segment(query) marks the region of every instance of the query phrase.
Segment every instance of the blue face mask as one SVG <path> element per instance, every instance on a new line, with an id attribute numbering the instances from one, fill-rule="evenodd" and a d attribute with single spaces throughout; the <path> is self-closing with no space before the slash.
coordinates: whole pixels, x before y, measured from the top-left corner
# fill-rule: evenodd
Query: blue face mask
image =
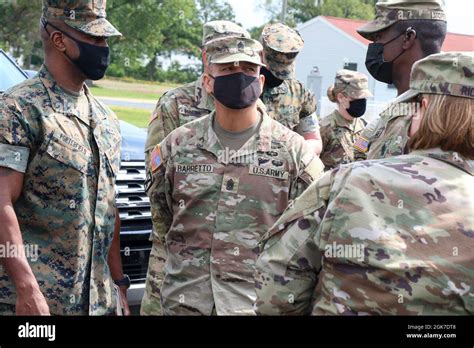
<path id="1" fill-rule="evenodd" d="M 77 59 L 72 59 L 65 53 L 68 59 L 90 80 L 99 80 L 103 78 L 110 62 L 110 51 L 108 46 L 99 46 L 90 44 L 76 39 L 61 30 L 50 23 L 43 21 L 43 26 L 48 34 L 49 34 L 46 28 L 48 24 L 75 42 L 79 49 L 80 54 Z"/>

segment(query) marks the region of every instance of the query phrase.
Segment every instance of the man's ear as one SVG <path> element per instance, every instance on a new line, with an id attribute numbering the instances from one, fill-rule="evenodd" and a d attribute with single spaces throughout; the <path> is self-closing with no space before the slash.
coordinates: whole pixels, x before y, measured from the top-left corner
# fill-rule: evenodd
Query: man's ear
<path id="1" fill-rule="evenodd" d="M 204 68 L 203 70 L 205 73 L 208 69 L 207 63 L 208 64 L 206 51 L 203 48 L 201 52 L 203 67 Z"/>
<path id="2" fill-rule="evenodd" d="M 263 91 L 265 80 L 265 76 L 260 73 L 259 78 L 260 82 L 260 86 L 262 93 Z"/>
<path id="3" fill-rule="evenodd" d="M 213 92 L 213 80 L 215 80 L 211 78 L 208 73 L 204 73 L 203 76 L 203 85 L 207 93 L 208 94 L 214 93 Z"/>
<path id="4" fill-rule="evenodd" d="M 417 37 L 417 33 L 416 30 L 410 27 L 406 31 L 402 47 L 404 48 L 402 49 L 410 49 L 415 43 Z"/>
<path id="5" fill-rule="evenodd" d="M 66 50 L 66 45 L 64 44 L 63 35 L 62 33 L 56 30 L 52 32 L 50 37 L 53 47 L 57 49 L 57 50 L 61 52 L 65 52 Z"/>

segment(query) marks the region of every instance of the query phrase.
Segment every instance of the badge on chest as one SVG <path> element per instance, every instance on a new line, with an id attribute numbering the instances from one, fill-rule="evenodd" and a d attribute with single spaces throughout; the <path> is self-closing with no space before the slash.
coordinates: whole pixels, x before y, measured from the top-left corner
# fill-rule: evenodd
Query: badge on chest
<path id="1" fill-rule="evenodd" d="M 176 167 L 176 173 L 185 174 L 190 174 L 209 173 L 213 173 L 214 171 L 214 165 L 212 164 L 177 164 Z"/>

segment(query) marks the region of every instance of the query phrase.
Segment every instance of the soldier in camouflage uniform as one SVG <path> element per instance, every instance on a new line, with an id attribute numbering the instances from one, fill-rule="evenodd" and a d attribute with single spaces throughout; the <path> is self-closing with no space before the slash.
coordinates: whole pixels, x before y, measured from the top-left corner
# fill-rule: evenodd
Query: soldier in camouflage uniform
<path id="1" fill-rule="evenodd" d="M 376 80 L 388 83 L 393 83 L 397 89 L 399 95 L 408 89 L 411 68 L 416 61 L 431 54 L 439 53 L 446 34 L 446 16 L 443 10 L 443 0 L 384 0 L 376 3 L 376 18 L 362 27 L 358 29 L 358 33 L 365 38 L 374 42 L 369 46 L 366 66 Z M 380 114 L 380 118 L 374 119 L 359 136 L 355 144 L 356 158 L 359 160 L 385 158 L 407 153 L 408 134 L 414 110 L 410 110 L 410 105 L 402 103 L 392 103 Z"/>
<path id="2" fill-rule="evenodd" d="M 364 74 L 353 71 L 343 69 L 337 72 L 335 80 L 335 84 L 328 89 L 328 97 L 332 102 L 336 102 L 339 108 L 321 120 L 320 129 L 323 147 L 320 157 L 326 169 L 332 169 L 341 164 L 346 164 L 354 161 L 354 139 L 364 128 L 366 124 L 364 120 L 360 118 L 364 115 L 366 107 L 366 99 L 373 96 L 368 88 L 368 79 Z"/>
<path id="3" fill-rule="evenodd" d="M 37 76 L 7 90 L 0 98 L 0 195 L 1 246 L 13 246 L 18 250 L 37 248 L 37 255 L 22 253 L 1 259 L 0 274 L 0 314 L 110 315 L 115 313 L 117 305 L 111 269 L 116 269 L 117 264 L 111 264 L 110 257 L 119 263 L 118 229 L 116 224 L 115 179 L 119 169 L 121 139 L 118 120 L 113 112 L 93 97 L 84 83 L 86 79 L 104 76 L 106 65 L 84 65 L 84 58 L 90 58 L 96 53 L 109 53 L 105 38 L 121 34 L 106 20 L 105 1 L 76 0 L 72 1 L 44 0 L 41 35 L 45 52 L 45 62 Z M 108 55 L 97 55 L 98 64 L 106 62 Z M 87 57 L 78 48 L 87 44 L 89 48 Z M 118 252 L 112 256 L 109 251 L 113 245 Z"/>
<path id="4" fill-rule="evenodd" d="M 153 149 L 150 162 L 153 178 L 148 194 L 160 215 L 159 225 L 155 225 L 157 234 L 166 242 L 167 256 L 164 281 L 160 291 L 164 315 L 252 315 L 255 298 L 253 272 L 258 250 L 257 241 L 279 217 L 289 203 L 305 190 L 311 182 L 319 177 L 323 169 L 322 164 L 302 137 L 270 118 L 257 103 L 263 84 L 263 78 L 259 73 L 261 45 L 258 41 L 242 38 L 226 38 L 210 42 L 206 47 L 210 66 L 204 77 L 204 85 L 208 93 L 212 92 L 216 97 L 216 112 L 177 128 Z M 154 294 L 151 298 L 158 300 L 159 294 Z"/>
<path id="5" fill-rule="evenodd" d="M 158 144 L 172 131 L 180 126 L 203 116 L 207 115 L 214 110 L 214 105 L 212 97 L 208 95 L 203 87 L 202 82 L 202 74 L 198 80 L 181 87 L 173 89 L 167 92 L 160 98 L 152 115 L 148 128 L 148 135 L 146 144 L 147 164 L 149 159 L 149 155 L 153 148 Z M 212 21 L 204 24 L 203 30 L 202 47 L 202 57 L 204 68 L 207 64 L 206 51 L 206 44 L 213 40 L 226 37 L 237 37 L 250 38 L 250 34 L 244 29 L 232 22 L 226 21 Z"/>
<path id="6" fill-rule="evenodd" d="M 264 48 L 263 55 L 263 61 L 268 67 L 263 67 L 261 72 L 265 77 L 265 86 L 261 99 L 265 105 L 269 116 L 278 121 L 290 129 L 303 136 L 314 148 L 317 155 L 321 152 L 322 144 L 316 112 L 316 101 L 314 95 L 304 87 L 302 83 L 295 78 L 295 59 L 304 46 L 304 41 L 298 32 L 281 23 L 267 24 L 262 31 L 261 42 Z"/>
<path id="7" fill-rule="evenodd" d="M 416 63 L 413 69 L 410 90 L 397 101 L 404 102 L 411 100 L 422 105 L 416 116 L 419 121 L 410 140 L 411 154 L 384 159 L 360 162 L 342 166 L 326 174 L 295 201 L 292 209 L 288 209 L 264 238 L 263 250 L 256 265 L 257 312 L 263 314 L 422 315 L 474 315 L 474 214 L 474 197 L 471 190 L 474 185 L 474 131 L 473 127 L 474 89 L 474 55 L 461 53 L 434 54 Z"/>
<path id="8" fill-rule="evenodd" d="M 147 166 L 150 159 L 149 155 L 153 148 L 175 129 L 191 121 L 209 114 L 214 108 L 214 102 L 211 96 L 207 94 L 202 84 L 203 75 L 198 80 L 186 85 L 169 91 L 160 98 L 154 111 L 148 129 L 148 135 L 145 148 Z M 153 238 L 155 245 L 150 256 L 149 268 L 146 283 L 146 291 L 141 304 L 141 315 L 161 315 L 159 296 L 163 275 L 163 270 L 166 253 L 161 239 L 155 234 Z M 204 24 L 202 43 L 204 68 L 206 69 L 207 62 L 206 53 L 206 44 L 213 40 L 226 37 L 237 37 L 250 38 L 250 34 L 238 25 L 228 21 L 212 21 Z M 158 213 L 152 205 L 152 219 L 156 230 L 159 223 Z M 148 296 L 157 296 L 152 299 Z"/>

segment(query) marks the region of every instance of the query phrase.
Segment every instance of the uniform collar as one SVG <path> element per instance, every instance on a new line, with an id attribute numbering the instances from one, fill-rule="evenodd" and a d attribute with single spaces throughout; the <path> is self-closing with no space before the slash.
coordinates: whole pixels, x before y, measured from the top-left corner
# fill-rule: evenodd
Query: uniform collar
<path id="1" fill-rule="evenodd" d="M 282 84 L 279 86 L 272 88 L 265 88 L 264 90 L 264 94 L 274 95 L 283 94 L 287 94 L 289 88 L 287 80 L 284 80 Z"/>
<path id="2" fill-rule="evenodd" d="M 214 110 L 214 103 L 213 99 L 206 91 L 203 85 L 203 75 L 201 75 L 196 82 L 195 88 L 195 92 L 194 97 L 197 104 L 197 108 L 204 110 L 209 110 L 209 112 L 213 110 Z"/>
<path id="3" fill-rule="evenodd" d="M 84 115 L 81 115 L 77 103 L 71 102 L 72 98 L 67 95 L 63 88 L 60 87 L 56 82 L 53 77 L 43 64 L 38 75 L 46 90 L 50 100 L 51 106 L 55 112 L 70 116 L 71 115 L 81 119 L 84 123 L 89 124 L 90 122 L 89 118 L 84 118 Z M 94 106 L 92 102 L 92 96 L 87 86 L 84 83 L 84 91 L 86 96 L 90 103 L 92 108 L 94 109 Z M 96 112 L 91 114 L 97 114 Z"/>
<path id="4" fill-rule="evenodd" d="M 237 157 L 244 155 L 248 155 L 256 153 L 258 151 L 266 152 L 271 150 L 272 128 L 272 119 L 266 114 L 265 110 L 257 105 L 259 112 L 262 116 L 262 121 L 257 134 L 252 136 L 247 142 L 234 156 Z M 220 158 L 219 153 L 224 150 L 212 126 L 215 115 L 215 110 L 202 120 L 202 128 L 204 131 L 202 135 L 198 140 L 196 145 L 197 147 L 208 151 L 214 154 L 218 158 Z"/>
<path id="5" fill-rule="evenodd" d="M 364 129 L 364 127 L 363 123 L 360 119 L 356 118 L 355 118 L 353 122 L 348 121 L 340 114 L 338 110 L 335 110 L 334 114 L 335 114 L 334 118 L 335 124 L 339 127 L 343 127 L 348 129 L 354 132 L 358 132 Z"/>
<path id="6" fill-rule="evenodd" d="M 419 155 L 428 157 L 436 159 L 452 165 L 464 171 L 474 177 L 474 160 L 468 160 L 461 156 L 455 152 L 451 151 L 444 151 L 439 148 L 433 148 L 435 149 L 421 150 L 415 150 L 409 153 L 415 155 Z"/>

